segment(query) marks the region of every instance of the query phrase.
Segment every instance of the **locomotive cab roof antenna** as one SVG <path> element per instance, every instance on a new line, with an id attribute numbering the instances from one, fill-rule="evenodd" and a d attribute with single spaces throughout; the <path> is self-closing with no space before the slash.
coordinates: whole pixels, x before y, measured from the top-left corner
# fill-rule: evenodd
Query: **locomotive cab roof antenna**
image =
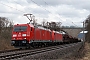
<path id="1" fill-rule="evenodd" d="M 32 15 L 34 14 L 24 14 L 24 16 L 26 16 L 29 20 L 29 22 L 30 20 L 29 25 L 32 20 Z M 27 16 L 30 15 L 30 18 Z"/>

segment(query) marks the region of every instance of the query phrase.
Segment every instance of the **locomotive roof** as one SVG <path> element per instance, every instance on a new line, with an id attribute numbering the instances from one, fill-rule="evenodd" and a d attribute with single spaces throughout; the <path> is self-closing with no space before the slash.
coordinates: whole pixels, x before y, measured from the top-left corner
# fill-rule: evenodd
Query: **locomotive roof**
<path id="1" fill-rule="evenodd" d="M 15 24 L 15 26 L 20 25 L 21 26 L 25 26 L 29 25 L 31 27 L 35 27 L 31 24 Z"/>
<path id="2" fill-rule="evenodd" d="M 32 24 L 15 24 L 15 26 L 20 25 L 21 26 L 25 26 L 29 25 L 31 27 L 38 28 L 43 30 L 52 31 L 49 29 L 47 29 L 41 26 L 35 26 Z M 61 31 L 60 32 L 52 30 L 54 31 L 52 32 L 63 34 L 65 34 L 65 32 Z"/>
<path id="3" fill-rule="evenodd" d="M 43 30 L 52 31 L 49 29 L 47 29 L 41 26 L 35 26 L 35 28 L 38 28 Z"/>

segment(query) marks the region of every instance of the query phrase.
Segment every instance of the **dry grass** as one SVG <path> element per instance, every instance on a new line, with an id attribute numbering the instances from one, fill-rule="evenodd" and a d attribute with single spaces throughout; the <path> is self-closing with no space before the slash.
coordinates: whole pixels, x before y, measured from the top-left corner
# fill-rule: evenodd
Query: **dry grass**
<path id="1" fill-rule="evenodd" d="M 1 39 L 3 40 L 1 40 L 0 38 L 0 51 L 3 50 L 15 49 L 14 48 L 14 47 L 10 45 L 10 43 L 11 45 L 10 40 Z"/>
<path id="2" fill-rule="evenodd" d="M 90 43 L 85 43 L 85 56 L 79 60 L 90 60 Z"/>
<path id="3" fill-rule="evenodd" d="M 77 55 L 70 57 L 70 60 L 90 60 L 90 43 L 88 43 L 86 42 L 84 47 L 79 51 Z"/>
<path id="4" fill-rule="evenodd" d="M 88 43 L 86 42 L 84 47 L 79 50 L 79 52 L 75 52 L 75 54 L 73 55 L 68 56 L 70 57 L 66 57 L 63 59 L 56 59 L 59 60 L 90 60 L 90 43 Z"/>
<path id="5" fill-rule="evenodd" d="M 90 60 L 90 43 L 87 43 L 86 41 L 84 48 L 81 49 L 78 53 L 72 60 Z"/>
<path id="6" fill-rule="evenodd" d="M 13 29 L 9 28 L 5 28 L 1 31 L 0 36 L 0 50 L 5 50 L 12 49 L 15 48 L 11 46 L 11 35 L 12 31 L 11 30 Z"/>

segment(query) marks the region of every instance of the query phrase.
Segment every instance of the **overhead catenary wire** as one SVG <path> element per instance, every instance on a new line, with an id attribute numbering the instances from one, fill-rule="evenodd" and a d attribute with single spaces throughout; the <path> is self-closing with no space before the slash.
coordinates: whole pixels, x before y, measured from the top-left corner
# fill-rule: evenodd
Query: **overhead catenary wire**
<path id="1" fill-rule="evenodd" d="M 22 5 L 16 2 L 16 1 L 12 1 L 21 6 L 22 6 Z M 29 11 L 31 10 L 29 9 L 28 7 Z M 25 13 L 27 13 L 26 10 Z M 31 12 L 30 14 L 32 14 Z"/>
<path id="2" fill-rule="evenodd" d="M 41 0 L 44 1 L 45 4 L 48 5 L 49 5 L 45 0 Z M 59 13 L 56 13 L 60 16 L 59 19 L 63 21 L 60 17 L 61 17 Z"/>
<path id="3" fill-rule="evenodd" d="M 33 3 L 45 10 L 46 12 L 51 13 L 51 12 L 41 6 L 37 3 L 35 1 L 31 0 Z M 14 0 L 15 3 L 20 5 L 22 4 L 20 4 L 15 1 Z M 39 16 L 41 16 L 40 13 Z M 30 10 L 29 7 L 28 9 Z M 34 12 L 35 12 L 35 11 L 34 10 Z"/>
<path id="4" fill-rule="evenodd" d="M 48 4 L 46 1 L 42 0 L 43 1 L 44 1 L 47 6 Z"/>
<path id="5" fill-rule="evenodd" d="M 41 0 L 44 1 L 46 5 L 50 5 L 46 2 L 47 1 Z M 71 21 L 74 25 L 78 27 L 80 26 L 78 26 L 75 24 L 74 23 L 74 22 Z M 58 15 L 60 16 L 59 12 Z"/>
<path id="6" fill-rule="evenodd" d="M 42 5 L 40 5 L 34 1 L 32 0 L 31 1 L 37 5 L 42 8 L 46 11 L 50 13 L 52 13 L 46 9 L 42 7 L 40 6 Z"/>
<path id="7" fill-rule="evenodd" d="M 16 10 L 20 12 L 25 13 L 25 12 L 18 9 L 14 7 L 8 5 L 1 2 L 0 3 L 1 4 L 8 7 Z"/>
<path id="8" fill-rule="evenodd" d="M 5 4 L 1 2 L 0 1 L 1 4 L 13 9 L 14 9 L 23 13 L 27 13 L 16 8 Z M 52 14 L 52 13 L 45 8 L 44 8 L 35 2 L 36 1 L 31 0 L 31 1 L 41 7 L 46 11 Z M 46 1 L 42 0 L 44 1 L 46 5 L 49 5 Z M 72 22 L 76 27 L 78 25 L 76 25 Z M 60 16 L 59 12 L 58 15 Z M 61 17 L 60 20 L 62 20 Z M 18 2 L 17 4 L 19 4 Z"/>
<path id="9" fill-rule="evenodd" d="M 72 24 L 73 24 L 78 27 L 73 21 Z"/>
<path id="10" fill-rule="evenodd" d="M 1 2 L 0 1 L 1 4 L 10 8 L 14 9 L 23 13 L 27 13 L 16 8 L 5 4 Z M 52 14 L 51 12 L 46 9 L 42 7 L 34 1 L 32 0 L 31 1 L 36 4 L 42 8 L 46 11 Z M 17 3 L 17 4 L 21 5 L 18 3 Z"/>
<path id="11" fill-rule="evenodd" d="M 48 5 L 49 5 L 45 0 L 41 0 L 44 1 L 45 4 Z M 74 22 L 71 21 L 73 25 L 74 24 L 75 26 L 80 27 L 78 26 L 75 24 L 74 23 Z M 60 14 L 58 12 L 57 14 L 61 17 Z M 61 18 L 59 19 L 62 20 Z M 67 24 L 68 24 L 68 23 L 67 22 Z"/>

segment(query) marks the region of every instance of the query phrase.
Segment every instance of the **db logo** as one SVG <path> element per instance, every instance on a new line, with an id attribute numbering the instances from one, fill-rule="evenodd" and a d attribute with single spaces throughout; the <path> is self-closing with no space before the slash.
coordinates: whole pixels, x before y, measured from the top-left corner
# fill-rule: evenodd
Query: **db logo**
<path id="1" fill-rule="evenodd" d="M 21 34 L 20 32 L 19 34 Z"/>

